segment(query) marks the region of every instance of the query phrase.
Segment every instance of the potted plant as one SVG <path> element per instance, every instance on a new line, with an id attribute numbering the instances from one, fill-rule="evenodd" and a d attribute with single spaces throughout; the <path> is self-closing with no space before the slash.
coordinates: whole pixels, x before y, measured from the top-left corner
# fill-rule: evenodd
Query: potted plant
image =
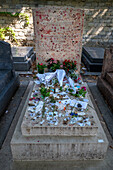
<path id="1" fill-rule="evenodd" d="M 40 64 L 39 62 L 37 66 L 38 70 L 38 73 L 43 74 L 44 72 L 44 68 L 48 67 L 44 64 L 42 63 Z"/>
<path id="2" fill-rule="evenodd" d="M 75 71 L 77 67 L 75 66 L 77 66 L 77 62 L 72 60 L 64 60 L 63 63 L 63 68 L 66 72 L 67 73 L 73 73 Z"/>
<path id="3" fill-rule="evenodd" d="M 61 64 L 59 60 L 55 60 L 52 58 L 51 58 L 47 60 L 47 64 L 48 62 L 47 67 L 50 72 L 53 71 L 53 72 L 57 70 L 55 69 L 60 69 L 64 66 L 62 65 Z"/>

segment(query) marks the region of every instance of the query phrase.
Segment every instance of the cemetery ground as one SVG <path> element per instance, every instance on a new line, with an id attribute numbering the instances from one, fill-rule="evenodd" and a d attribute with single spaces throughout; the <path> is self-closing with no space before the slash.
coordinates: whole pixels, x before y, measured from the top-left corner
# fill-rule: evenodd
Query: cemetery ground
<path id="1" fill-rule="evenodd" d="M 100 169 L 107 170 L 112 170 L 113 168 L 113 163 L 112 165 L 113 157 L 113 139 L 112 141 L 113 135 L 113 123 L 112 125 L 113 119 L 113 115 L 105 102 L 96 85 L 98 75 L 93 75 L 91 76 L 86 73 L 82 75 L 83 80 L 87 82 L 90 89 L 90 95 L 96 110 L 101 123 L 109 142 L 108 150 L 105 159 L 96 161 L 95 160 L 85 161 L 55 161 L 44 162 L 26 161 L 13 161 L 10 146 L 10 142 L 16 126 L 22 109 L 24 105 L 24 103 L 27 97 L 27 92 L 26 90 L 30 81 L 34 79 L 32 74 L 20 74 L 20 86 L 13 97 L 8 106 L 5 113 L 4 114 L 0 119 L 0 135 L 1 139 L 5 138 L 4 139 L 3 143 L 1 143 L 0 156 L 0 170 L 10 170 L 8 169 L 16 170 L 20 170 L 18 169 L 25 170 L 54 170 L 58 169 L 59 170 L 76 170 L 74 169 L 80 170 L 84 169 L 89 170 L 102 170 Z"/>

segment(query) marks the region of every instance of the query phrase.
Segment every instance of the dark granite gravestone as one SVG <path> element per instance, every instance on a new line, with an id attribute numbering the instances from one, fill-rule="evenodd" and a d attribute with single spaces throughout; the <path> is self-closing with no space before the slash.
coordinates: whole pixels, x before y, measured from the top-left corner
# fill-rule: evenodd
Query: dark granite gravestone
<path id="1" fill-rule="evenodd" d="M 11 98 L 19 85 L 19 77 L 17 74 L 16 75 L 13 67 L 13 63 L 11 49 L 10 44 L 3 41 L 0 41 L 0 117 L 3 114 Z"/>
<path id="2" fill-rule="evenodd" d="M 82 52 L 82 60 L 88 70 L 88 71 L 93 72 L 101 72 L 103 63 L 104 53 L 105 50 L 103 48 L 91 47 L 83 47 Z"/>
<path id="3" fill-rule="evenodd" d="M 113 112 L 113 47 L 109 48 L 108 47 L 105 51 L 104 59 L 103 64 L 101 75 L 101 76 L 98 77 L 97 85 L 99 89 L 105 98 L 111 109 Z"/>
<path id="4" fill-rule="evenodd" d="M 33 47 L 12 47 L 11 51 L 12 49 L 12 51 L 14 66 L 15 70 L 18 71 L 28 71 L 30 68 L 32 63 L 36 58 L 36 56 L 34 52 Z"/>

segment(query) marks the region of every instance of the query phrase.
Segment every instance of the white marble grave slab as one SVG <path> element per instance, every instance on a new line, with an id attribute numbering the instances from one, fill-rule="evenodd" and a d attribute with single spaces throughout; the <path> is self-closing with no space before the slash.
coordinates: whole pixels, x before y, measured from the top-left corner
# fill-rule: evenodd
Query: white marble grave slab
<path id="1" fill-rule="evenodd" d="M 58 112 L 58 116 L 56 116 L 55 117 L 58 121 L 55 122 L 57 123 L 48 123 L 47 119 L 45 118 L 40 117 L 37 119 L 35 115 L 29 116 L 28 108 L 29 109 L 28 103 L 26 103 L 27 107 L 22 123 L 21 127 L 22 135 L 25 136 L 40 136 L 44 135 L 61 136 L 92 136 L 96 135 L 98 130 L 97 117 L 96 112 L 90 99 L 89 94 L 87 94 L 88 106 L 87 105 L 88 110 L 86 110 L 83 112 L 78 112 L 78 115 L 80 115 L 76 118 L 74 119 L 81 119 L 84 114 L 84 112 L 87 116 L 89 120 L 87 123 L 82 123 L 78 122 L 74 124 L 70 124 L 70 120 L 66 125 L 62 123 L 64 119 L 67 118 L 68 111 L 65 113 L 59 109 Z M 34 85 L 33 91 L 38 90 L 38 85 Z M 53 121 L 54 117 L 53 115 L 51 115 L 53 119 L 52 119 Z M 48 104 L 45 106 L 49 108 Z M 87 86 L 85 83 L 84 85 Z M 93 124 L 90 123 L 93 122 Z M 49 116 L 48 119 L 50 118 Z M 83 86 L 83 84 L 81 85 Z M 32 112 L 31 114 L 33 114 Z M 82 113 L 83 115 L 81 115 Z M 32 93 L 31 94 L 32 96 Z"/>

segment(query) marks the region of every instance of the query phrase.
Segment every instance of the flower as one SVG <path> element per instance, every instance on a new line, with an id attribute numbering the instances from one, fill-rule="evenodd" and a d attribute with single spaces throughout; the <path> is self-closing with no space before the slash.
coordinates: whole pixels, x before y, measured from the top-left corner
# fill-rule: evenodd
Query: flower
<path id="1" fill-rule="evenodd" d="M 53 63 L 57 64 L 57 60 L 53 60 L 55 61 Z"/>
<path id="2" fill-rule="evenodd" d="M 63 65 L 60 65 L 61 68 L 63 68 Z"/>
<path id="3" fill-rule="evenodd" d="M 60 65 L 61 65 L 59 60 L 55 60 L 52 58 L 48 59 L 47 61 L 48 65 L 47 63 L 47 68 L 53 71 L 57 70 L 55 69 L 60 69 L 61 68 Z"/>
<path id="4" fill-rule="evenodd" d="M 84 86 L 80 88 L 83 89 L 85 90 L 83 91 L 86 91 L 86 87 Z"/>
<path id="5" fill-rule="evenodd" d="M 63 61 L 63 67 L 65 70 L 66 71 L 77 70 L 76 69 L 77 62 L 69 59 L 68 61 L 67 59 Z M 70 70 L 68 70 L 68 69 L 69 69 Z"/>
<path id="6" fill-rule="evenodd" d="M 78 80 L 80 80 L 80 77 L 78 77 Z"/>
<path id="7" fill-rule="evenodd" d="M 44 68 L 48 67 L 44 64 L 42 63 L 40 64 L 39 62 L 37 66 L 38 70 L 38 74 L 39 73 L 43 74 L 44 72 Z"/>

